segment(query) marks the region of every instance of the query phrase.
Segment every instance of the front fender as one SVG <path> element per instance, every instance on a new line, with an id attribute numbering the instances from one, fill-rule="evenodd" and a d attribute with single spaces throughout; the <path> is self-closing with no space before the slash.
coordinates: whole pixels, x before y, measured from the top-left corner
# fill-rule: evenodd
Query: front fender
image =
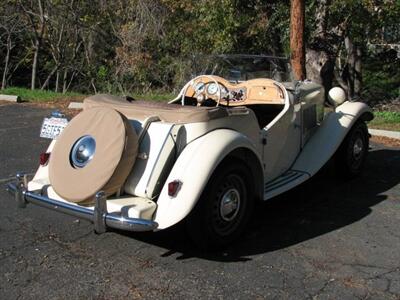
<path id="1" fill-rule="evenodd" d="M 159 224 L 158 229 L 163 229 L 172 226 L 180 221 L 189 214 L 197 202 L 204 188 L 215 169 L 222 160 L 230 153 L 234 150 L 240 148 L 247 148 L 255 154 L 260 162 L 261 161 L 255 146 L 249 138 L 242 134 L 233 130 L 225 129 L 217 129 L 203 136 L 188 144 L 178 158 L 173 167 L 165 183 L 157 202 L 157 209 L 153 220 Z M 168 183 L 175 180 L 183 182 L 176 197 L 170 197 L 168 194 Z"/>
<path id="2" fill-rule="evenodd" d="M 347 101 L 336 108 L 334 112 L 329 113 L 325 118 L 319 129 L 317 131 L 308 142 L 301 152 L 292 168 L 292 169 L 306 172 L 313 176 L 322 166 L 326 164 L 336 151 L 355 122 L 360 118 L 366 121 L 372 120 L 373 116 L 371 108 L 366 104 L 359 102 L 349 102 Z"/>

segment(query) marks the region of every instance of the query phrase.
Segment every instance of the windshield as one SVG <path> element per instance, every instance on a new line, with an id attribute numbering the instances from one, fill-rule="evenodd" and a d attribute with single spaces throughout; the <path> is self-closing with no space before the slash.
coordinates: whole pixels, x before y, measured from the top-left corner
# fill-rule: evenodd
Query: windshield
<path id="1" fill-rule="evenodd" d="M 220 76 L 230 81 L 237 82 L 257 78 L 269 78 L 281 82 L 286 82 L 292 80 L 290 69 L 289 61 L 285 58 L 260 55 L 232 55 L 209 55 L 193 56 L 192 61 L 192 77 L 204 74 Z"/>

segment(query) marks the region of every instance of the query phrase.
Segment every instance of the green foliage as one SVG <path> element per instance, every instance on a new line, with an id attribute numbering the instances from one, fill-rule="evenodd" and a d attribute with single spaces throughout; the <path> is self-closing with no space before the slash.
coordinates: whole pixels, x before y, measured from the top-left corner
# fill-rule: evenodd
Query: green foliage
<path id="1" fill-rule="evenodd" d="M 49 82 L 49 89 L 67 89 L 86 93 L 101 92 L 148 95 L 155 90 L 162 93 L 178 90 L 191 74 L 191 62 L 195 54 L 247 53 L 286 56 L 290 53 L 289 46 L 290 1 L 234 0 L 189 0 L 185 1 L 169 0 L 79 1 L 43 0 L 46 19 L 46 26 L 39 55 L 38 77 L 37 84 L 43 84 L 51 72 L 56 69 Z M 343 27 L 346 34 L 351 35 L 354 42 L 360 44 L 364 52 L 363 65 L 364 99 L 382 101 L 399 97 L 400 66 L 398 58 L 386 52 L 379 56 L 368 51 L 368 44 L 373 42 L 380 43 L 382 38 L 382 28 L 393 28 L 392 39 L 396 41 L 396 26 L 400 17 L 400 2 L 396 0 L 328 0 L 327 30 Z M 34 19 L 38 21 L 36 1 L 5 0 L 0 7 L 0 24 L 7 24 L 6 15 L 16 14 L 23 30 L 17 32 L 14 40 L 17 46 L 13 49 L 7 83 L 14 85 L 29 86 L 34 51 L 31 40 L 38 29 L 32 29 L 28 13 L 24 13 L 21 4 L 35 11 Z M 306 1 L 306 37 L 311 39 L 315 31 L 320 0 Z M 343 37 L 335 38 L 333 32 L 328 43 L 336 43 L 338 54 L 345 62 L 347 54 L 343 50 Z M 4 68 L 5 38 L 4 31 L 0 25 L 0 73 Z"/>
<path id="2" fill-rule="evenodd" d="M 385 100 L 400 99 L 400 60 L 396 58 L 396 51 L 389 51 L 375 55 L 371 53 L 365 63 L 366 65 L 363 74 L 364 86 L 363 93 L 363 97 L 368 103 L 375 104 Z"/>
<path id="3" fill-rule="evenodd" d="M 390 130 L 400 131 L 400 112 L 374 112 L 374 119 L 367 125 L 372 128 L 376 128 Z"/>
<path id="4" fill-rule="evenodd" d="M 100 80 L 105 80 L 107 78 L 108 74 L 108 70 L 106 66 L 103 65 L 99 67 L 97 73 L 97 78 Z"/>
<path id="5" fill-rule="evenodd" d="M 363 98 L 371 102 L 379 102 L 383 99 L 395 99 L 400 97 L 400 76 L 390 77 L 387 72 L 383 71 L 374 72 L 367 69 L 364 73 L 364 83 Z"/>
<path id="6" fill-rule="evenodd" d="M 400 112 L 393 112 L 387 111 L 385 112 L 374 112 L 374 116 L 376 120 L 383 120 L 388 123 L 400 123 Z"/>

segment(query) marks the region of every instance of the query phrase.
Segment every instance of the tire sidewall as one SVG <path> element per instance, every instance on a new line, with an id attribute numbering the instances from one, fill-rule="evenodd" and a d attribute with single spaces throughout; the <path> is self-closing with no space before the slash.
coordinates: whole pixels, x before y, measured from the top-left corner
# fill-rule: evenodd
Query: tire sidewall
<path id="1" fill-rule="evenodd" d="M 366 124 L 362 121 L 357 121 L 353 126 L 343 143 L 339 152 L 339 167 L 344 173 L 343 175 L 348 178 L 354 177 L 360 174 L 364 166 L 367 155 L 368 154 L 369 142 L 368 132 Z M 354 146 L 357 141 L 362 141 L 362 151 L 357 159 L 354 153 Z"/>
<path id="2" fill-rule="evenodd" d="M 209 180 L 196 206 L 188 219 L 188 229 L 192 239 L 200 246 L 204 248 L 217 247 L 224 246 L 232 242 L 241 235 L 252 213 L 254 205 L 254 184 L 251 172 L 245 163 L 230 161 L 220 164 Z M 221 197 L 228 189 L 232 188 L 234 186 L 238 189 L 240 196 L 240 204 L 238 212 L 235 218 L 230 222 L 225 222 L 229 230 L 222 230 L 215 224 L 220 223 L 221 219 L 218 214 Z M 229 183 L 230 181 L 236 182 L 238 183 Z"/>

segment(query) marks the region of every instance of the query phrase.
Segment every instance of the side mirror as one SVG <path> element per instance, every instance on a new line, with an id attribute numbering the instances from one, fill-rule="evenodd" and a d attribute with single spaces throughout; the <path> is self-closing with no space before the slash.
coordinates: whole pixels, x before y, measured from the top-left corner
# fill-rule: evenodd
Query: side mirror
<path id="1" fill-rule="evenodd" d="M 345 92 L 342 88 L 338 87 L 333 87 L 333 88 L 329 90 L 328 97 L 328 99 L 329 103 L 336 107 L 337 106 L 338 106 L 347 100 L 347 97 Z"/>

